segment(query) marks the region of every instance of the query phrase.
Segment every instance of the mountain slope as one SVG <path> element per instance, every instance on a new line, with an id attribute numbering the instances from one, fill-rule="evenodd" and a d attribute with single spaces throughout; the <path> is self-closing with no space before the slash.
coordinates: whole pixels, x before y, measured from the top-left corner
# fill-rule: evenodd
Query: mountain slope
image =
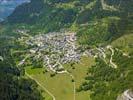
<path id="1" fill-rule="evenodd" d="M 6 17 L 10 15 L 16 7 L 17 6 L 23 3 L 28 2 L 30 1 L 28 0 L 0 0 L 0 21 L 3 21 Z"/>
<path id="2" fill-rule="evenodd" d="M 51 0 L 33 0 L 28 4 L 24 4 L 16 8 L 16 10 L 7 18 L 6 23 L 11 24 L 19 24 L 19 26 L 24 25 L 29 27 L 35 32 L 37 31 L 45 33 L 52 31 L 58 31 L 61 29 L 66 28 L 71 31 L 72 30 L 73 30 L 77 31 L 79 38 L 80 43 L 87 44 L 99 44 L 107 42 L 117 38 L 124 34 L 131 34 L 132 32 L 132 28 L 133 22 L 132 17 L 132 0 L 127 1 L 123 0 L 119 1 L 119 0 L 115 1 L 107 0 L 93 0 L 89 1 L 85 0 L 62 0 L 53 1 Z M 91 34 L 94 36 L 94 40 L 96 37 L 98 40 L 93 43 L 88 42 L 89 40 L 94 41 L 89 38 L 92 37 Z M 92 27 L 95 29 L 90 31 L 88 27 Z M 115 10 L 110 9 L 110 7 L 114 7 Z M 104 31 L 101 31 L 103 27 Z M 100 36 L 99 40 L 97 36 Z M 106 5 L 108 7 L 103 7 Z M 83 38 L 86 36 L 88 38 Z M 115 5 L 120 5 L 118 6 Z"/>
<path id="3" fill-rule="evenodd" d="M 40 91 L 38 91 L 37 86 L 37 85 L 34 81 L 27 79 L 21 76 L 24 74 L 24 70 L 21 70 L 16 67 L 15 61 L 12 55 L 11 56 L 10 48 L 13 47 L 12 40 L 10 37 L 10 41 L 9 43 L 9 38 L 6 40 L 0 36 L 0 96 L 1 100 L 44 100 L 42 96 L 41 95 Z"/>

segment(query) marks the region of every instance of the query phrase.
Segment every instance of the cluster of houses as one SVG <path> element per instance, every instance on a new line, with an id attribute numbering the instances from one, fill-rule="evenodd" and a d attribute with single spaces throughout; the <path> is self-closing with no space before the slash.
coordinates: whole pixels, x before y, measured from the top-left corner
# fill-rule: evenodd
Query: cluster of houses
<path id="1" fill-rule="evenodd" d="M 76 43 L 76 37 L 75 33 L 67 32 L 68 33 L 54 32 L 52 33 L 46 34 L 42 34 L 34 36 L 35 37 L 30 37 L 29 39 L 25 40 L 25 42 L 29 49 L 29 54 L 32 56 L 34 56 L 34 59 L 38 59 L 42 58 L 43 60 L 43 65 L 49 69 L 55 72 L 60 71 L 64 71 L 64 67 L 62 65 L 66 63 L 73 62 L 79 62 L 81 57 L 81 54 L 79 50 L 78 49 L 78 45 Z"/>

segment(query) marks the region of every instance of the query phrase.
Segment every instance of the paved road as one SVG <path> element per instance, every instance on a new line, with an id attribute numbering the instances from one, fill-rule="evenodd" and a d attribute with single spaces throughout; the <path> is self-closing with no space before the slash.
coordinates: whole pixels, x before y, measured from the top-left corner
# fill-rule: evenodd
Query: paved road
<path id="1" fill-rule="evenodd" d="M 110 60 L 110 64 L 111 64 L 113 68 L 117 68 L 117 65 L 112 61 L 114 53 L 114 49 L 110 46 L 107 46 L 107 49 L 110 49 L 111 53 L 112 52 Z"/>

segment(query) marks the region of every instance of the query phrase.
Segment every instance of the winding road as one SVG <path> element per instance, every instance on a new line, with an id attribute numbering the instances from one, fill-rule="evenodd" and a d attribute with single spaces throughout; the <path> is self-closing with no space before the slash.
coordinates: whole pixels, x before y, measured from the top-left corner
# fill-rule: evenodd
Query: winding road
<path id="1" fill-rule="evenodd" d="M 114 49 L 110 46 L 107 46 L 107 49 L 110 49 L 111 53 L 112 52 L 110 60 L 110 64 L 111 64 L 113 68 L 117 68 L 117 65 L 112 61 L 114 53 Z"/>

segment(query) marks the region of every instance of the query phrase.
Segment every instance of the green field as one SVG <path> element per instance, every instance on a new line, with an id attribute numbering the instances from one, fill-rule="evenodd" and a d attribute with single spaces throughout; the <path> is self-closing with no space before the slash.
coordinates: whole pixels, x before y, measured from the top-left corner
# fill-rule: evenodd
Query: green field
<path id="1" fill-rule="evenodd" d="M 56 100 L 73 100 L 74 95 L 73 92 L 73 84 L 71 76 L 67 74 L 56 74 L 55 76 L 51 77 L 51 72 L 45 72 L 44 74 L 44 68 L 37 68 L 33 69 L 30 67 L 26 67 L 26 72 L 29 74 L 37 81 L 43 86 L 50 92 L 55 96 Z M 72 66 L 76 68 L 74 69 L 69 65 L 71 64 L 67 64 L 63 66 L 75 77 L 76 87 L 77 89 L 79 86 L 83 81 L 88 69 L 88 67 L 92 65 L 93 63 L 94 65 L 94 59 L 86 57 L 82 57 L 81 62 L 77 64 L 75 64 Z M 87 92 L 81 92 L 77 93 L 76 91 L 76 100 L 90 100 L 89 93 Z M 46 100 L 52 100 L 52 98 L 51 98 L 45 93 L 43 94 L 48 96 L 44 96 L 46 97 Z"/>
<path id="2" fill-rule="evenodd" d="M 133 52 L 133 41 L 132 43 L 133 38 L 133 34 L 127 34 L 123 36 L 112 42 L 113 47 L 116 47 L 120 49 L 124 52 L 128 53 Z"/>
<path id="3" fill-rule="evenodd" d="M 88 68 L 92 66 L 94 63 L 94 59 L 93 58 L 84 56 L 84 57 L 81 58 L 81 62 L 73 65 L 73 66 L 75 69 L 72 68 L 70 64 L 67 64 L 64 66 L 67 70 L 68 68 L 68 71 L 72 73 L 73 76 L 74 74 L 76 84 L 76 88 L 77 88 L 82 84 L 80 83 L 84 82 L 84 78 L 86 75 Z M 76 100 L 90 100 L 90 97 L 88 92 L 77 92 L 76 95 Z"/>

